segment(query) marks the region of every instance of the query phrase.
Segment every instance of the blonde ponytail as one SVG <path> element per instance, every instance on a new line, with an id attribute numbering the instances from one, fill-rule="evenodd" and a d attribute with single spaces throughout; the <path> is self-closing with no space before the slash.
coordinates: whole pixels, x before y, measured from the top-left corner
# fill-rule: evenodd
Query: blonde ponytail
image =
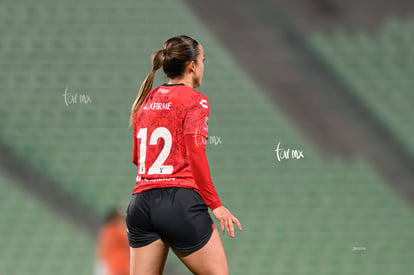
<path id="1" fill-rule="evenodd" d="M 129 122 L 129 126 L 133 125 L 135 116 L 138 110 L 143 103 L 146 97 L 151 90 L 152 89 L 155 73 L 155 72 L 163 66 L 165 58 L 166 52 L 165 48 L 157 51 L 153 53 L 152 58 L 152 69 L 151 71 L 143 82 L 138 93 L 137 97 L 134 102 L 131 108 L 131 112 Z"/>

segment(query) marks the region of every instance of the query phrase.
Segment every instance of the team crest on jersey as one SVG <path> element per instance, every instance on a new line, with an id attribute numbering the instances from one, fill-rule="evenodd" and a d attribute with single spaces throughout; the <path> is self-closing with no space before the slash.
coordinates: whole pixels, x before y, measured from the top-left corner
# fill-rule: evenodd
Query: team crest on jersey
<path id="1" fill-rule="evenodd" d="M 206 127 L 203 128 L 207 131 L 208 131 L 208 123 L 209 117 L 206 117 L 205 122 Z"/>
<path id="2" fill-rule="evenodd" d="M 156 92 L 163 94 L 165 94 L 169 92 L 170 90 L 171 89 L 161 88 Z"/>

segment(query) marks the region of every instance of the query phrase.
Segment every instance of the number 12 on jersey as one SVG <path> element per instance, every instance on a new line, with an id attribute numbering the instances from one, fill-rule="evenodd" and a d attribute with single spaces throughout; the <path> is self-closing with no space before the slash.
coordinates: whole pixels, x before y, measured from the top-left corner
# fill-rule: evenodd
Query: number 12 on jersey
<path id="1" fill-rule="evenodd" d="M 173 174 L 173 165 L 162 165 L 168 157 L 170 153 L 172 144 L 172 136 L 170 132 L 167 128 L 163 127 L 157 127 L 152 133 L 150 137 L 149 145 L 157 145 L 159 137 L 164 140 L 164 146 L 161 151 L 157 158 L 148 170 L 148 174 Z M 137 138 L 140 139 L 140 150 L 139 163 L 138 174 L 145 174 L 146 172 L 145 162 L 146 158 L 147 140 L 147 128 L 140 128 L 137 135 Z"/>

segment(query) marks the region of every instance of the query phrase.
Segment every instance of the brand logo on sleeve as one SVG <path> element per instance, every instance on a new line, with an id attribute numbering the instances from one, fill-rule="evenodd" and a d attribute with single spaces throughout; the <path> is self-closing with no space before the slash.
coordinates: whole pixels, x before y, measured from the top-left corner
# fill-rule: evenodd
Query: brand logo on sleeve
<path id="1" fill-rule="evenodd" d="M 201 106 L 204 108 L 208 108 L 208 103 L 206 99 L 202 99 L 200 102 Z"/>

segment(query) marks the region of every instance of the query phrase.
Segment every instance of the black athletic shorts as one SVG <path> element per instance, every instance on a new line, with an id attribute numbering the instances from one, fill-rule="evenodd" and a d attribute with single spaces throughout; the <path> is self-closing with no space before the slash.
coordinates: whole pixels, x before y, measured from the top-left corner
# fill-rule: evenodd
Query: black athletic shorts
<path id="1" fill-rule="evenodd" d="M 126 217 L 129 245 L 134 248 L 145 246 L 161 238 L 164 241 L 175 251 L 184 253 L 196 251 L 205 245 L 210 238 L 213 231 L 213 222 L 208 212 L 208 207 L 198 193 L 188 188 L 173 187 L 167 188 L 156 188 L 141 192 L 133 195 L 127 210 Z"/>

